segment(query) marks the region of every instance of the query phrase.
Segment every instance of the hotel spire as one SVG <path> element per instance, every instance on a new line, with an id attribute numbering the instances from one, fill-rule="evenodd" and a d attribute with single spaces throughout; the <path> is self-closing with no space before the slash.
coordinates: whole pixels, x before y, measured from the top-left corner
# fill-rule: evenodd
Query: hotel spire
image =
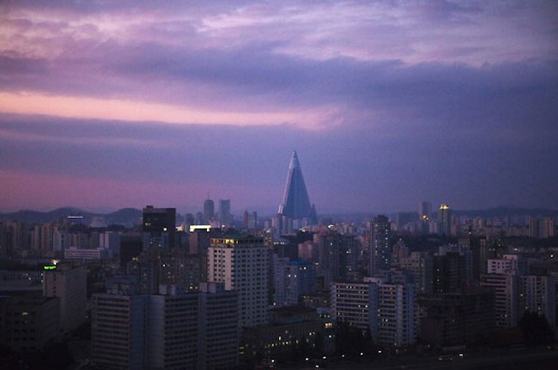
<path id="1" fill-rule="evenodd" d="M 315 217 L 314 207 L 311 205 L 301 169 L 300 163 L 296 151 L 294 151 L 291 158 L 289 166 L 287 179 L 283 197 L 281 204 L 279 206 L 278 213 L 289 218 L 294 220 L 299 219 L 308 218 L 314 221 Z"/>

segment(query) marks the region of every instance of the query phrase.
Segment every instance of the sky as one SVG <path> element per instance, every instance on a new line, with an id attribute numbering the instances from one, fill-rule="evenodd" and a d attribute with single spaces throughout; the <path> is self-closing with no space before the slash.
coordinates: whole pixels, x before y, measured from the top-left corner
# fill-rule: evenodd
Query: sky
<path id="1" fill-rule="evenodd" d="M 445 202 L 460 210 L 504 206 L 558 208 L 558 1 L 451 1 L 447 0 L 419 1 L 388 0 L 384 1 L 114 1 L 4 1 L 0 3 L 0 210 L 34 209 L 45 210 L 69 205 L 91 210 L 108 210 L 152 204 L 192 211 L 200 210 L 204 198 L 231 199 L 234 213 L 250 210 L 273 213 L 281 198 L 291 152 L 297 150 L 311 200 L 321 212 L 366 212 L 416 210 L 420 201 Z"/>

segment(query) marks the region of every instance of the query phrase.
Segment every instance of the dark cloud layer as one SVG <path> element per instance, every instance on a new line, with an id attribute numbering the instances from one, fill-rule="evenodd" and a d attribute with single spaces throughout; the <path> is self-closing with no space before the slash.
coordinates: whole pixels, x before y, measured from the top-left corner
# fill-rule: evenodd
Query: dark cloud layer
<path id="1" fill-rule="evenodd" d="M 291 127 L 260 127 L 250 128 L 189 126 L 179 127 L 157 124 L 124 125 L 110 122 L 78 122 L 71 120 L 6 117 L 0 123 L 4 131 L 20 133 L 21 137 L 8 136 L 0 141 L 2 161 L 0 171 L 26 171 L 55 177 L 66 176 L 116 180 L 128 183 L 132 191 L 135 183 L 154 182 L 163 187 L 180 184 L 182 191 L 159 195 L 157 201 L 168 204 L 176 199 L 180 206 L 194 206 L 200 199 L 190 197 L 192 183 L 234 198 L 238 206 L 265 207 L 270 210 L 280 197 L 289 153 L 293 149 L 299 150 L 310 191 L 315 201 L 327 210 L 377 210 L 410 208 L 420 199 L 447 200 L 464 208 L 473 208 L 503 204 L 556 207 L 555 189 L 558 184 L 558 176 L 553 170 L 558 152 L 555 145 L 556 130 L 533 132 L 531 136 L 509 138 L 502 129 L 483 129 L 480 135 L 452 133 L 452 127 L 424 127 L 404 133 L 388 136 L 376 135 L 375 130 L 365 126 L 348 129 L 344 126 L 318 133 L 299 130 Z M 265 198 L 252 198 L 253 189 L 266 189 Z M 29 140 L 21 139 L 30 133 L 36 136 Z M 110 192 L 110 185 L 99 191 Z M 151 194 L 142 194 L 148 202 Z M 239 193 L 231 194 L 229 189 L 235 189 Z"/>

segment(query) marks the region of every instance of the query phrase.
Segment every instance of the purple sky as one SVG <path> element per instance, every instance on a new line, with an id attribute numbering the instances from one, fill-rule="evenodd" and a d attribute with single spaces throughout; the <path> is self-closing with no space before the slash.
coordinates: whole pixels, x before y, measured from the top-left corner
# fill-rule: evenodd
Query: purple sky
<path id="1" fill-rule="evenodd" d="M 47 209 L 68 205 L 97 210 L 152 204 L 196 211 L 208 193 L 214 198 L 231 198 L 234 213 L 249 209 L 272 212 L 280 201 L 291 151 L 297 149 L 310 196 L 319 211 L 362 211 L 415 210 L 420 200 L 443 201 L 460 210 L 503 205 L 558 208 L 558 1 L 388 1 L 371 2 L 285 1 L 253 2 L 125 2 L 84 1 L 80 2 L 9 1 L 0 3 L 0 211 L 24 208 Z"/>

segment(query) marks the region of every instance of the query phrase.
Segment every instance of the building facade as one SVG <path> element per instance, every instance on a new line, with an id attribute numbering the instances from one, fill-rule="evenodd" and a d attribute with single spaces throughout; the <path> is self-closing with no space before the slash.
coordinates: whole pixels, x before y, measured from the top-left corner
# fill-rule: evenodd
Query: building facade
<path id="1" fill-rule="evenodd" d="M 495 323 L 496 327 L 509 328 L 516 327 L 520 318 L 519 315 L 519 295 L 518 276 L 510 274 L 494 273 L 482 274 L 480 285 L 493 291 L 494 295 L 494 301 Z"/>
<path id="2" fill-rule="evenodd" d="M 59 263 L 52 268 L 44 271 L 43 284 L 43 295 L 46 297 L 56 297 L 60 299 L 60 319 L 61 329 L 65 331 L 70 331 L 77 328 L 86 321 L 87 295 L 87 271 L 85 266 L 68 263 Z"/>
<path id="3" fill-rule="evenodd" d="M 414 284 L 407 282 L 394 283 L 378 278 L 372 278 L 363 283 L 333 283 L 331 293 L 331 304 L 334 316 L 337 321 L 344 322 L 364 330 L 368 330 L 375 341 L 382 345 L 397 347 L 409 346 L 416 342 L 416 294 Z"/>
<path id="4" fill-rule="evenodd" d="M 212 282 L 223 282 L 226 290 L 236 290 L 239 295 L 240 318 L 239 323 L 241 327 L 248 327 L 267 323 L 269 318 L 268 306 L 269 290 L 268 281 L 270 261 L 269 253 L 261 238 L 249 236 L 234 235 L 211 239 L 211 245 L 208 251 L 208 280 Z"/>
<path id="5" fill-rule="evenodd" d="M 104 368 L 148 369 L 180 369 L 213 370 L 234 368 L 238 363 L 239 336 L 238 317 L 238 297 L 236 291 L 225 291 L 223 284 L 213 283 L 201 283 L 199 292 L 185 292 L 175 286 L 160 286 L 160 294 L 144 295 L 135 294 L 133 290 L 127 291 L 116 289 L 109 294 L 94 294 L 92 301 L 92 359 L 94 365 Z"/>

